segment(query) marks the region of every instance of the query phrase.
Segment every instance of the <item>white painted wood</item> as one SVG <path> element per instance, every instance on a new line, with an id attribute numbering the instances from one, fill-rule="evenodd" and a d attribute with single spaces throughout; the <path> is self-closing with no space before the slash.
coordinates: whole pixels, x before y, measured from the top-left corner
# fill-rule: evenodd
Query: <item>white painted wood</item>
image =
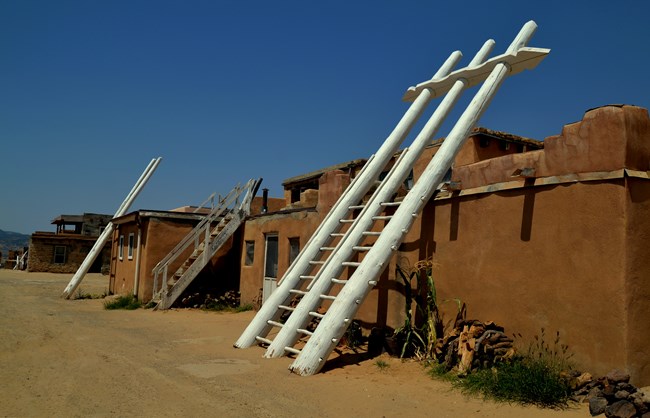
<path id="1" fill-rule="evenodd" d="M 68 299 L 79 285 L 108 240 L 111 236 L 114 229 L 114 224 L 110 221 L 104 230 L 100 235 L 88 254 L 67 286 L 61 296 Z M 144 187 L 162 159 L 161 157 L 152 160 L 142 174 L 116 212 L 114 217 L 119 217 L 126 213 L 135 199 Z"/>
<path id="2" fill-rule="evenodd" d="M 272 328 L 266 321 L 271 320 L 277 320 L 282 313 L 278 308 L 279 305 L 287 305 L 292 296 L 291 291 L 300 285 L 300 275 L 305 275 L 311 267 L 309 262 L 318 259 L 321 247 L 327 247 L 333 237 L 340 229 L 340 219 L 345 219 L 350 206 L 357 205 L 367 192 L 408 134 L 427 106 L 431 98 L 428 90 L 424 90 L 413 102 L 405 114 L 377 152 L 368 161 L 362 170 L 344 192 L 281 279 L 276 290 L 258 312 L 253 320 L 235 343 L 234 347 L 243 348 L 256 344 L 258 336 L 265 337 Z M 454 51 L 434 76 L 434 78 L 440 78 L 450 73 L 463 55 L 458 51 Z"/>
<path id="3" fill-rule="evenodd" d="M 510 70 L 511 65 L 505 61 L 496 65 L 487 79 L 443 143 L 413 188 L 406 196 L 397 210 L 393 219 L 382 232 L 374 246 L 366 255 L 362 263 L 348 281 L 347 285 L 342 289 L 315 331 L 289 369 L 300 375 L 310 375 L 319 371 L 347 328 L 362 302 L 375 284 L 375 280 L 385 268 L 393 253 L 399 246 L 423 207 L 435 191 L 435 185 L 439 184 L 452 163 L 455 156 Z M 515 52 L 528 42 L 537 25 L 531 21 L 525 25 L 508 49 L 507 53 Z"/>
<path id="4" fill-rule="evenodd" d="M 346 266 L 359 266 L 358 262 L 351 264 L 348 260 L 353 256 L 358 244 L 366 237 L 364 233 L 370 229 L 376 220 L 384 220 L 384 217 L 378 216 L 384 209 L 391 197 L 402 184 L 409 174 L 413 166 L 442 124 L 466 86 L 466 80 L 460 78 L 432 115 L 416 138 L 411 146 L 403 150 L 385 178 L 365 205 L 352 226 L 328 259 L 326 265 L 319 271 L 310 287 L 310 292 L 301 300 L 276 337 L 266 350 L 265 357 L 278 357 L 285 354 L 285 347 L 294 345 L 299 337 L 297 329 L 306 327 L 310 321 L 309 312 L 316 311 L 323 301 L 320 295 L 329 293 L 333 284 L 346 282 L 337 280 Z M 494 46 L 494 40 L 487 40 L 469 64 L 469 69 L 479 65 L 487 58 Z M 371 251 L 371 247 L 363 250 Z"/>

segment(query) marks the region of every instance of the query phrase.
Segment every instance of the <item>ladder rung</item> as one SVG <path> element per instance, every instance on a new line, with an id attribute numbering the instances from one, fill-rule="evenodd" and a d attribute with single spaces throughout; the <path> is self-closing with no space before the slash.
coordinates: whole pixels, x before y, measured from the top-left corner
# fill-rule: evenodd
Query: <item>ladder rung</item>
<path id="1" fill-rule="evenodd" d="M 322 294 L 322 295 L 319 296 L 323 299 L 331 300 L 335 300 L 336 298 L 335 296 Z"/>
<path id="2" fill-rule="evenodd" d="M 302 276 L 299 276 L 300 279 L 305 280 L 312 280 L 316 277 L 314 276 L 300 275 Z"/>
<path id="3" fill-rule="evenodd" d="M 333 237 L 341 237 L 345 236 L 345 233 L 331 233 L 330 236 Z"/>
<path id="4" fill-rule="evenodd" d="M 341 223 L 352 223 L 356 220 L 352 219 L 342 219 L 338 221 Z"/>
<path id="5" fill-rule="evenodd" d="M 258 336 L 256 336 L 255 339 L 260 342 L 268 344 L 271 344 L 272 342 L 272 340 Z"/>
<path id="6" fill-rule="evenodd" d="M 353 246 L 353 250 L 356 251 L 370 251 L 372 247 L 366 246 Z"/>
<path id="7" fill-rule="evenodd" d="M 310 263 L 308 264 L 315 265 L 322 265 L 326 262 L 324 261 L 317 261 L 313 260 L 308 262 Z"/>
<path id="8" fill-rule="evenodd" d="M 336 248 L 334 247 L 322 247 L 321 246 L 320 251 L 332 251 Z"/>
<path id="9" fill-rule="evenodd" d="M 348 262 L 342 262 L 341 266 L 348 266 L 357 267 L 361 265 L 361 262 L 352 262 L 346 261 Z"/>
<path id="10" fill-rule="evenodd" d="M 369 231 L 366 231 L 362 232 L 362 235 L 371 236 L 378 236 L 382 233 L 381 232 Z"/>
<path id="11" fill-rule="evenodd" d="M 292 289 L 288 292 L 291 293 L 301 295 L 306 295 L 307 293 L 308 292 L 296 289 Z"/>
<path id="12" fill-rule="evenodd" d="M 365 208 L 365 205 L 351 205 L 353 206 L 349 206 L 348 209 L 352 210 L 361 209 Z"/>
<path id="13" fill-rule="evenodd" d="M 306 329 L 298 329 L 296 330 L 299 334 L 300 333 L 310 336 L 314 333 Z"/>
<path id="14" fill-rule="evenodd" d="M 281 309 L 288 311 L 294 311 L 295 309 L 295 308 L 290 306 L 284 305 L 279 305 L 278 308 Z"/>
<path id="15" fill-rule="evenodd" d="M 300 354 L 301 351 L 292 347 L 287 347 L 289 346 L 285 347 L 284 346 L 284 350 L 297 355 Z"/>
<path id="16" fill-rule="evenodd" d="M 322 314 L 318 313 L 319 312 L 311 311 L 313 312 L 309 312 L 309 316 L 310 315 L 317 318 L 322 318 L 326 315 Z"/>
<path id="17" fill-rule="evenodd" d="M 374 216 L 373 215 L 372 220 L 389 220 L 394 216 L 390 215 L 383 215 L 381 216 Z"/>
<path id="18" fill-rule="evenodd" d="M 381 206 L 387 207 L 390 206 L 397 206 L 401 205 L 402 202 L 384 202 L 379 205 Z"/>
<path id="19" fill-rule="evenodd" d="M 283 328 L 282 327 L 285 325 L 281 323 L 276 321 L 271 320 L 267 320 L 267 324 L 277 327 Z"/>
<path id="20" fill-rule="evenodd" d="M 348 280 L 346 279 L 339 279 L 333 278 L 332 277 L 331 282 L 338 284 L 343 284 L 347 283 Z"/>

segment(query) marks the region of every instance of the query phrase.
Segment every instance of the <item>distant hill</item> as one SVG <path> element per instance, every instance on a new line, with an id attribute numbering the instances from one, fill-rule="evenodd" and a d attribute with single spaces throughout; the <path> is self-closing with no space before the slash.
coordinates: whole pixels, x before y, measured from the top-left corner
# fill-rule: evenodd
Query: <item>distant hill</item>
<path id="1" fill-rule="evenodd" d="M 24 247 L 28 247 L 29 243 L 30 235 L 27 235 L 14 232 L 0 230 L 0 250 L 2 253 L 2 259 L 6 259 L 8 254 L 9 250 L 16 250 L 21 249 Z"/>

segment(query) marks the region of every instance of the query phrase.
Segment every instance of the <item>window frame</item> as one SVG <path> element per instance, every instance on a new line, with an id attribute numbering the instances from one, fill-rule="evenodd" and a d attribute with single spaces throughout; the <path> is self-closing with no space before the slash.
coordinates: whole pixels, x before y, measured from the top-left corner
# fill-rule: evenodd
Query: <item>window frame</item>
<path id="1" fill-rule="evenodd" d="M 67 246 L 63 245 L 54 245 L 53 252 L 53 259 L 52 264 L 65 264 L 67 260 Z M 57 254 L 57 249 L 63 249 L 63 254 Z M 58 262 L 57 262 L 57 257 L 62 257 L 64 261 Z"/>
<path id="2" fill-rule="evenodd" d="M 124 254 L 124 235 L 120 235 L 119 237 L 118 244 L 118 258 L 119 260 L 123 260 Z"/>
<path id="3" fill-rule="evenodd" d="M 129 233 L 128 238 L 128 247 L 127 256 L 128 260 L 133 260 L 134 249 L 135 241 L 135 237 L 134 233 Z"/>
<path id="4" fill-rule="evenodd" d="M 254 264 L 255 256 L 255 240 L 246 240 L 245 242 L 244 253 L 244 266 L 251 266 Z M 251 250 L 249 253 L 249 249 Z"/>

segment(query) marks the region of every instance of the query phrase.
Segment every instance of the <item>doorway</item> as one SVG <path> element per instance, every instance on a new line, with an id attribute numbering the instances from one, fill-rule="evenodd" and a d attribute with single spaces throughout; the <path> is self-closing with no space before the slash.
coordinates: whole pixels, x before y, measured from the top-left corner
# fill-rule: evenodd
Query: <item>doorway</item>
<path id="1" fill-rule="evenodd" d="M 265 251 L 264 274 L 262 301 L 264 303 L 277 286 L 278 258 L 278 237 L 277 233 L 270 233 L 265 235 Z"/>

